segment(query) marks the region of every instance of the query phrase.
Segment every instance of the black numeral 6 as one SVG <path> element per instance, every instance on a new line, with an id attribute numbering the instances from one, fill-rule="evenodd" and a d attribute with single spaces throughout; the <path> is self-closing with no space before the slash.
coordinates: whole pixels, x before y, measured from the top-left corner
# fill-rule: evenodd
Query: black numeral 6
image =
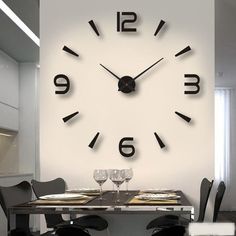
<path id="1" fill-rule="evenodd" d="M 119 143 L 119 151 L 121 155 L 128 158 L 133 156 L 135 153 L 135 147 L 133 145 L 129 144 L 124 144 L 124 142 L 129 141 L 129 142 L 134 140 L 134 138 L 132 137 L 125 137 L 121 139 Z"/>

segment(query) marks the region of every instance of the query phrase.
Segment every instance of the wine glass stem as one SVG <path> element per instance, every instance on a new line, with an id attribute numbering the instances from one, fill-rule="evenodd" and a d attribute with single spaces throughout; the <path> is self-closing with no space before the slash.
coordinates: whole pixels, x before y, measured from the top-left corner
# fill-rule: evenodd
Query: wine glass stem
<path id="1" fill-rule="evenodd" d="M 128 181 L 126 181 L 126 190 L 128 193 Z"/>
<path id="2" fill-rule="evenodd" d="M 98 184 L 100 185 L 100 200 L 102 200 L 102 184 Z"/>
<path id="3" fill-rule="evenodd" d="M 112 189 L 113 194 L 115 191 L 114 184 L 113 182 Z"/>
<path id="4" fill-rule="evenodd" d="M 117 185 L 117 202 L 120 202 L 119 196 L 120 190 L 120 185 Z"/>

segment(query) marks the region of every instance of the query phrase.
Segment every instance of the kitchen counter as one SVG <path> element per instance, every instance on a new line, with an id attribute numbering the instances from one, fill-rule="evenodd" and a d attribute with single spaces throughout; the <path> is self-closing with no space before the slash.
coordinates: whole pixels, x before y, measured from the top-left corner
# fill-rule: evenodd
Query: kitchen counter
<path id="1" fill-rule="evenodd" d="M 0 170 L 0 178 L 10 177 L 14 177 L 29 176 L 33 176 L 33 173 L 27 173 L 13 172 L 1 172 Z"/>

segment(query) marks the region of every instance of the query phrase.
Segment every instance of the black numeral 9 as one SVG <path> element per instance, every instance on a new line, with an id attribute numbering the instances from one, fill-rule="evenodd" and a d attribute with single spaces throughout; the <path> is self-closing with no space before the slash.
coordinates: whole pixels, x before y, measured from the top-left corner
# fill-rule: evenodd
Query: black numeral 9
<path id="1" fill-rule="evenodd" d="M 135 153 L 135 149 L 133 145 L 129 144 L 125 144 L 123 143 L 127 141 L 131 141 L 135 140 L 131 137 L 125 137 L 121 139 L 119 143 L 119 151 L 122 156 L 127 157 L 132 157 Z M 128 153 L 127 149 L 131 149 L 130 150 Z M 125 152 L 124 150 L 125 148 Z"/>
<path id="2" fill-rule="evenodd" d="M 117 12 L 117 32 L 135 32 L 138 30 L 134 27 L 129 27 L 128 24 L 135 23 L 137 19 L 137 14 L 134 12 Z M 126 19 L 121 19 L 121 17 L 122 15 L 122 18 L 125 18 L 124 16 L 128 16 L 129 17 L 128 19 L 126 18 Z"/>
<path id="3" fill-rule="evenodd" d="M 56 87 L 60 87 L 61 89 L 62 90 L 57 90 L 56 89 L 55 94 L 65 94 L 69 91 L 70 87 L 70 83 L 69 79 L 66 75 L 62 74 L 59 74 L 55 76 L 54 79 L 54 84 Z"/>

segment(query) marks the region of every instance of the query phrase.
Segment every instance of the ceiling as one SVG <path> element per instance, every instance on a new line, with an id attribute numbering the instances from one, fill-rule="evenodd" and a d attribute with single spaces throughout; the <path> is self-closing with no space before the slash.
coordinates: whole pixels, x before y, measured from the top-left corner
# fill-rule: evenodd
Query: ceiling
<path id="1" fill-rule="evenodd" d="M 0 49 L 19 62 L 39 62 L 39 47 L 14 23 L 11 20 L 5 13 L 0 10 Z M 3 0 L 16 14 L 39 38 L 39 0 Z"/>

